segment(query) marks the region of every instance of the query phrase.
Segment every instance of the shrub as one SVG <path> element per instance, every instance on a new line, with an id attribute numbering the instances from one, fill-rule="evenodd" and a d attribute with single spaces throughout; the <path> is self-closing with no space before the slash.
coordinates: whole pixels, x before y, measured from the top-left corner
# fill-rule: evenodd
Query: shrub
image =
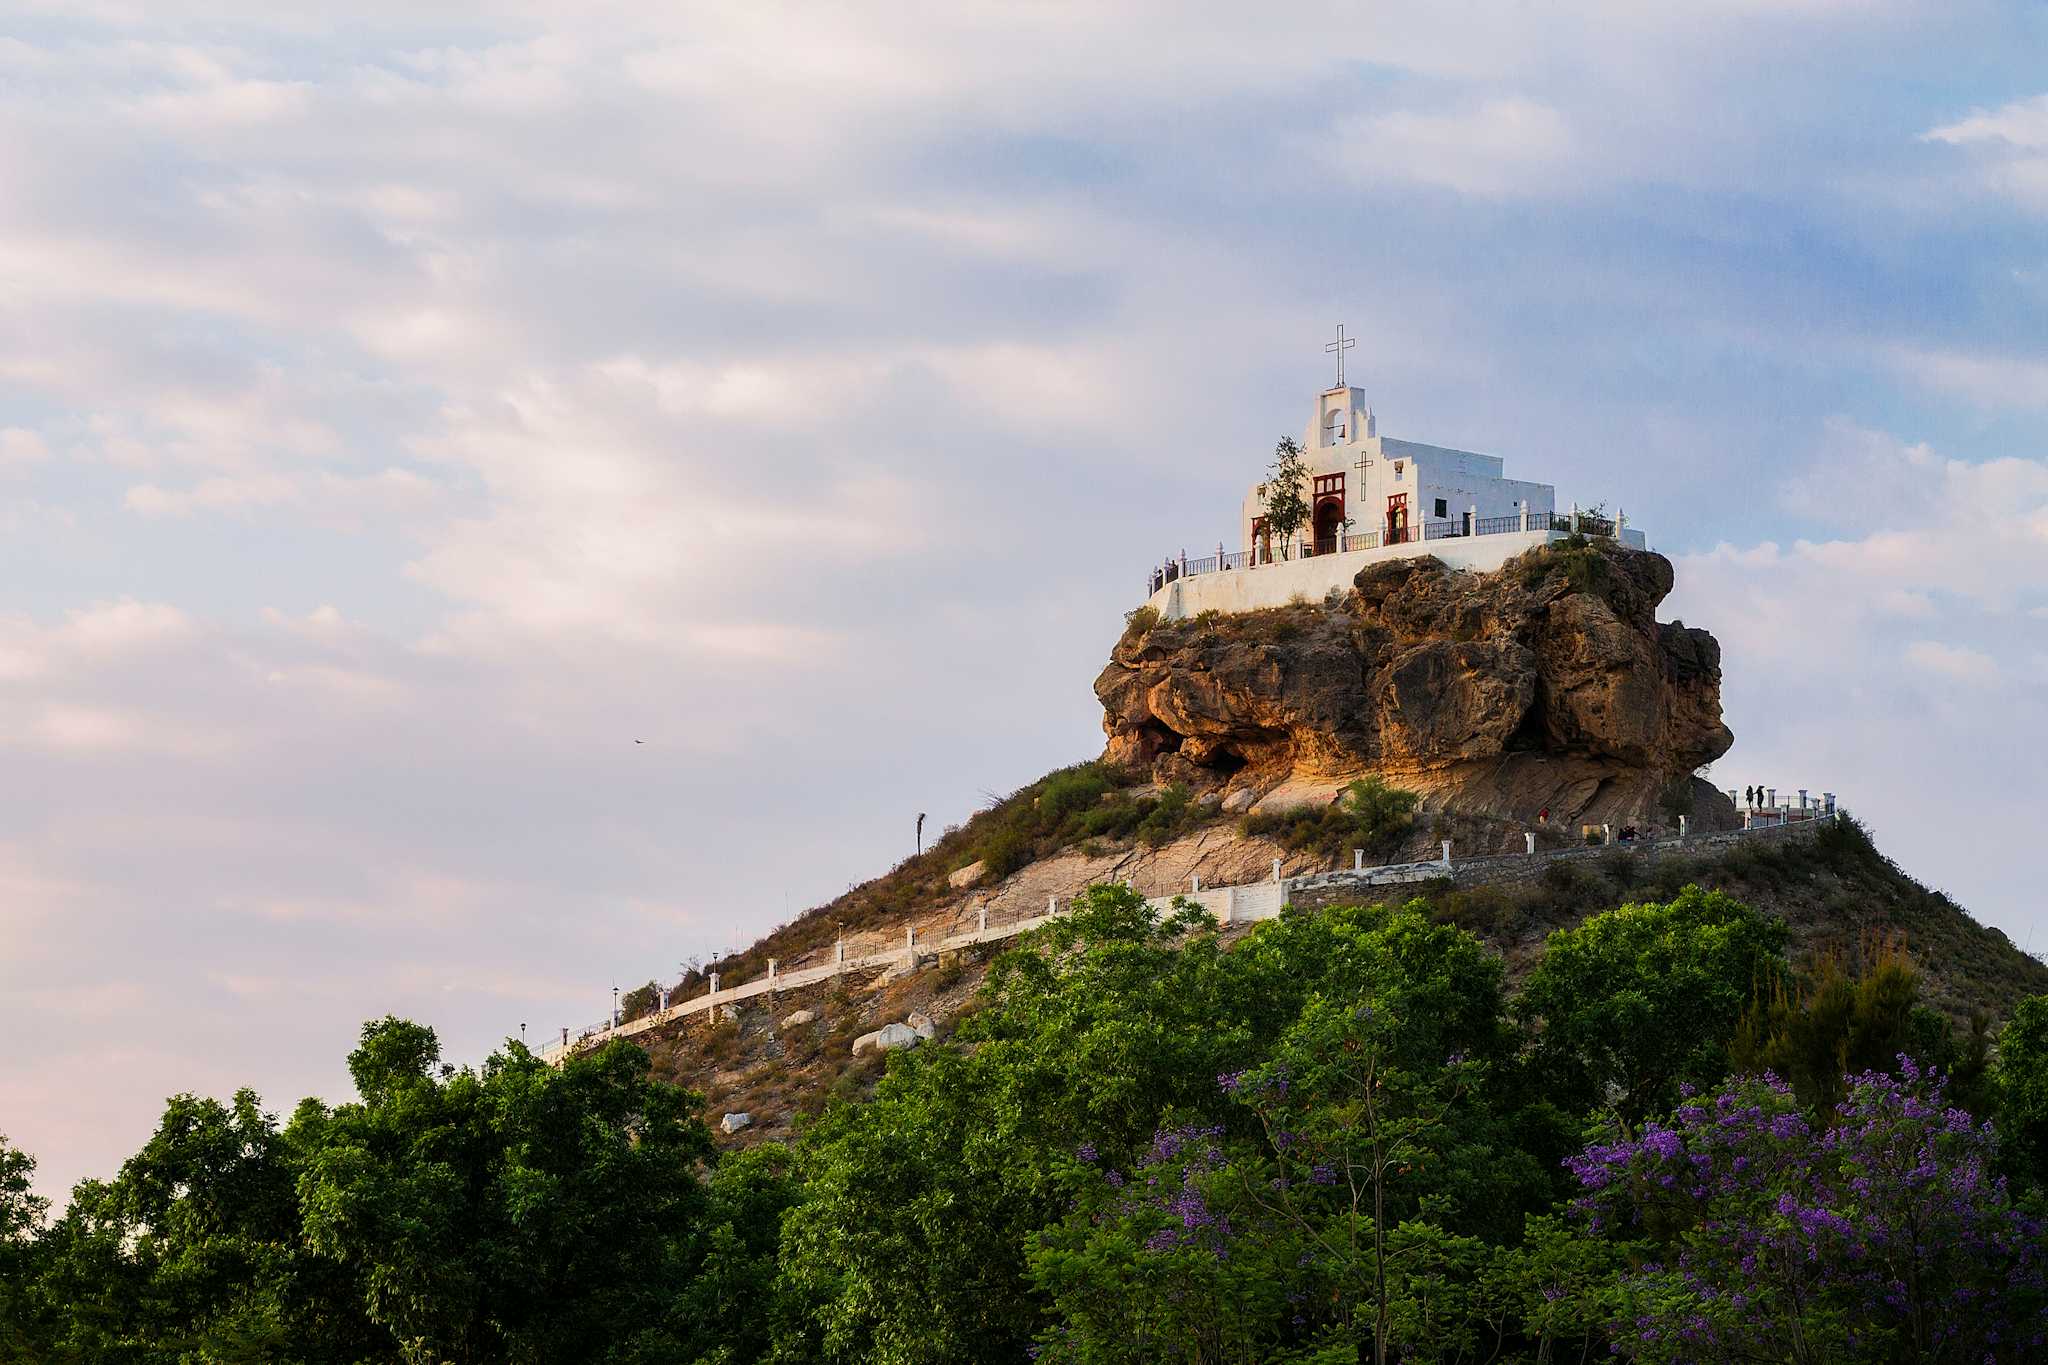
<path id="1" fill-rule="evenodd" d="M 651 980 L 645 984 L 624 993 L 620 999 L 620 1009 L 622 1021 L 632 1021 L 653 1012 L 659 1004 L 659 986 Z"/>
<path id="2" fill-rule="evenodd" d="M 1319 853 L 1334 860 L 1347 860 L 1351 849 L 1365 849 L 1372 857 L 1389 854 L 1411 826 L 1419 798 L 1411 791 L 1390 787 L 1376 774 L 1352 782 L 1340 800 L 1324 807 L 1302 806 L 1283 811 L 1250 815 L 1241 824 L 1242 833 L 1254 837 L 1270 837 L 1291 849 Z"/>
<path id="3" fill-rule="evenodd" d="M 1143 639 L 1161 623 L 1162 618 L 1157 609 L 1147 603 L 1125 614 L 1126 625 L 1125 636 L 1132 639 Z"/>
<path id="4" fill-rule="evenodd" d="M 1042 783 L 1037 799 L 1037 807 L 1042 814 L 1056 819 L 1097 806 L 1113 785 L 1109 778 L 1095 765 L 1085 765 L 1056 772 Z"/>
<path id="5" fill-rule="evenodd" d="M 1170 841 L 1184 831 L 1198 816 L 1190 791 L 1184 784 L 1174 783 L 1163 789 L 1158 796 L 1150 801 L 1150 808 L 1136 824 L 1136 834 L 1150 846 L 1157 847 Z"/>
<path id="6" fill-rule="evenodd" d="M 999 880 L 1032 861 L 1035 854 L 1034 844 L 1026 832 L 1020 828 L 1011 827 L 994 830 L 977 845 L 976 851 L 985 868 L 984 877 L 993 880 Z"/>

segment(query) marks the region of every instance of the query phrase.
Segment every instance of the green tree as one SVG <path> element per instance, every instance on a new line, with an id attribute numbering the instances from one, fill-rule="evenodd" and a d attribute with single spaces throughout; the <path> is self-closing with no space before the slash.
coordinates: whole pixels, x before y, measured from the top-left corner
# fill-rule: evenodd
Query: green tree
<path id="1" fill-rule="evenodd" d="M 678 1311 L 687 1333 L 678 1360 L 708 1365 L 738 1365 L 765 1359 L 771 1349 L 776 1322 L 783 1316 L 776 1285 L 782 1218 L 802 1197 L 793 1177 L 789 1150 L 777 1143 L 722 1154 L 709 1182 L 707 1206 L 692 1234 L 691 1277 L 681 1292 Z"/>
<path id="2" fill-rule="evenodd" d="M 1274 460 L 1267 480 L 1260 488 L 1267 530 L 1280 545 L 1283 558 L 1293 538 L 1309 521 L 1311 514 L 1307 491 L 1307 467 L 1301 447 L 1290 437 L 1284 437 L 1276 444 Z"/>
<path id="3" fill-rule="evenodd" d="M 111 1181 L 83 1181 L 46 1239 L 38 1291 L 45 1299 L 50 1353 L 58 1359 L 345 1362 L 391 1351 L 392 1341 L 360 1311 L 358 1289 L 343 1267 L 303 1245 L 294 1184 L 299 1157 L 251 1091 L 243 1090 L 229 1103 L 187 1095 L 172 1098 L 154 1135 Z"/>
<path id="4" fill-rule="evenodd" d="M 33 1184 L 35 1160 L 0 1136 L 0 1359 L 30 1359 L 36 1335 L 33 1304 L 28 1290 L 40 1271 L 38 1239 L 47 1213 L 48 1201 L 35 1194 Z"/>
<path id="5" fill-rule="evenodd" d="M 1465 1324 L 1444 1321 L 1441 1294 L 1434 1311 L 1399 1292 L 1421 1273 L 1413 1262 L 1430 1254 L 1467 1256 L 1475 1243 L 1446 1243 L 1435 1224 L 1406 1216 L 1424 1211 L 1431 1189 L 1442 1187 L 1455 1108 L 1469 1096 L 1479 1066 L 1460 1054 L 1418 1058 L 1407 1015 L 1387 993 L 1357 999 L 1313 998 L 1270 1061 L 1233 1081 L 1232 1088 L 1257 1115 L 1272 1154 L 1271 1175 L 1264 1166 L 1251 1168 L 1243 1189 L 1252 1203 L 1299 1229 L 1345 1291 L 1344 1302 L 1364 1307 L 1356 1326 L 1371 1344 L 1376 1365 L 1396 1356 L 1396 1342 L 1417 1349 L 1463 1332 Z M 1395 1337 L 1396 1318 L 1417 1334 Z"/>
<path id="6" fill-rule="evenodd" d="M 1735 1067 L 1748 1072 L 1769 1071 L 1789 1081 L 1802 1102 L 1812 1109 L 1828 1109 L 1845 1097 L 1845 1077 L 1892 1067 L 1901 1053 L 1957 1073 L 1964 1086 L 1975 1080 L 1983 1061 L 1969 1044 L 1959 1047 L 1947 1021 L 1919 1003 L 1918 975 L 1901 941 L 1877 943 L 1870 963 L 1860 974 L 1852 975 L 1834 952 L 1822 955 L 1794 987 L 1780 979 L 1765 998 L 1754 1001 L 1738 1025 L 1729 1050 Z"/>
<path id="7" fill-rule="evenodd" d="M 1237 1026 L 1241 1051 L 1264 1060 L 1216 1078 L 1231 1107 L 1203 1121 L 1203 1096 L 1174 1105 L 1169 1121 L 1136 1154 L 1085 1143 L 1072 1162 L 1062 1222 L 1028 1237 L 1032 1280 L 1050 1299 L 1054 1322 L 1037 1336 L 1047 1359 L 1105 1365 L 1151 1360 L 1350 1359 L 1376 1341 L 1416 1359 L 1449 1360 L 1499 1335 L 1477 1286 L 1492 1235 L 1518 1235 L 1523 1212 L 1544 1207 L 1553 1182 L 1535 1158 L 1515 1145 L 1526 1111 L 1495 1108 L 1513 1097 L 1515 1036 L 1506 1019 L 1501 960 L 1471 935 L 1407 907 L 1339 907 L 1262 923 L 1221 962 L 1229 985 L 1215 993 L 1211 1019 Z M 1548 1116 L 1535 1123 L 1548 1149 L 1565 1146 Z"/>
<path id="8" fill-rule="evenodd" d="M 917 1362 L 1014 1359 L 1030 1339 L 1041 1312 L 1025 1281 L 1024 1238 L 1057 1218 L 1065 1196 L 1055 1171 L 1082 1141 L 1125 1154 L 1145 1144 L 1163 1111 L 1175 1106 L 1223 1107 L 1213 1077 L 1249 1052 L 1227 959 L 1199 911 L 1159 918 L 1128 886 L 1097 886 L 1084 891 L 1075 908 L 996 961 L 983 991 L 983 1007 L 960 1030 L 971 1054 L 936 1046 L 894 1056 L 870 1103 L 832 1108 L 806 1137 L 795 1161 L 806 1195 L 785 1221 L 781 1287 L 802 1320 L 779 1343 L 780 1358 Z"/>
<path id="9" fill-rule="evenodd" d="M 2048 1186 L 2048 994 L 2022 999 L 1998 1037 L 1993 1075 L 1998 1128 L 2007 1164 L 2035 1181 Z"/>
<path id="10" fill-rule="evenodd" d="M 1536 1029 L 1533 1063 L 1542 1084 L 1578 1111 L 1609 1107 L 1629 1128 L 1676 1103 L 1679 1083 L 1712 1084 L 1728 1071 L 1728 1045 L 1753 997 L 1771 991 L 1784 975 L 1785 926 L 1720 893 L 1689 886 L 1668 904 L 1630 905 L 1589 918 L 1577 928 L 1552 932 L 1517 1005 Z"/>
<path id="11" fill-rule="evenodd" d="M 705 1202 L 694 1171 L 712 1152 L 694 1094 L 649 1079 L 646 1053 L 621 1040 L 552 1069 L 514 1041 L 475 1070 L 444 1066 L 432 1030 L 390 1018 L 368 1025 L 348 1062 L 360 1099 L 329 1110 L 312 1101 L 302 1105 L 287 1136 L 309 1154 L 299 1184 L 308 1242 L 359 1277 L 371 1317 L 397 1337 L 405 1361 L 432 1363 L 632 1361 L 670 1358 L 680 1347 L 677 1289 L 691 1278 L 689 1233 Z"/>
<path id="12" fill-rule="evenodd" d="M 1163 1129 L 1125 1171 L 1103 1161 L 1090 1145 L 1064 1166 L 1073 1209 L 1065 1219 L 1028 1237 L 1029 1274 L 1050 1305 L 1054 1323 L 1039 1333 L 1040 1365 L 1152 1365 L 1163 1360 L 1207 1365 L 1268 1360 L 1304 1335 L 1291 1320 L 1297 1307 L 1323 1295 L 1310 1291 L 1301 1263 L 1307 1244 L 1244 1202 L 1217 1127 Z"/>

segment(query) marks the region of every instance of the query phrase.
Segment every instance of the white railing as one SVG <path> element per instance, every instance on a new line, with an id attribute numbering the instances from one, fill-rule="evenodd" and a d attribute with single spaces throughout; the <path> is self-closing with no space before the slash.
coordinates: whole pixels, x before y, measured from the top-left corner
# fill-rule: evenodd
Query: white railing
<path id="1" fill-rule="evenodd" d="M 1230 553 L 1219 543 L 1213 556 L 1190 557 L 1183 551 L 1152 570 L 1148 579 L 1148 596 L 1180 578 L 1209 573 L 1253 569 L 1281 562 L 1401 545 L 1480 536 L 1534 532 L 1623 537 L 1627 524 L 1624 516 L 1609 518 L 1574 508 L 1568 513 L 1523 510 L 1508 516 L 1478 517 L 1476 505 L 1455 518 L 1423 518 L 1382 531 L 1340 531 L 1327 536 L 1303 535 L 1281 545 Z"/>
<path id="2" fill-rule="evenodd" d="M 556 1066 L 572 1053 L 619 1038 L 630 1038 L 667 1023 L 766 994 L 810 986 L 849 973 L 903 966 L 914 968 L 919 955 L 941 953 L 1020 936 L 1071 910 L 1073 901 L 1052 896 L 1042 914 L 1022 915 L 992 925 L 987 906 L 977 907 L 975 929 L 936 940 L 919 941 L 914 927 L 907 928 L 903 947 L 847 956 L 843 943 L 835 945 L 833 958 L 819 965 L 786 972 L 771 958 L 767 975 L 734 987 L 721 986 L 714 972 L 711 991 L 624 1022 L 600 1023 L 539 1048 L 536 1055 Z M 1352 869 L 1283 876 L 1281 859 L 1274 860 L 1270 877 L 1257 882 L 1204 888 L 1197 876 L 1190 891 L 1146 898 L 1148 906 L 1163 914 L 1181 900 L 1194 904 L 1224 926 L 1278 918 L 1296 888 L 1342 884 L 1365 886 L 1412 884 L 1444 877 L 1452 872 L 1452 842 L 1442 842 L 1440 859 L 1365 867 L 1362 851 L 1355 851 Z M 1705 837 L 1707 842 L 1790 823 L 1829 820 L 1840 814 L 1833 793 L 1823 793 L 1824 800 L 1806 806 L 1745 813 L 1741 830 Z M 1582 856 L 1588 850 L 1574 846 L 1538 852 L 1531 834 L 1528 854 L 1539 857 Z M 1681 817 L 1678 837 L 1638 843 L 1637 847 L 1685 846 L 1689 821 Z M 1611 826 L 1602 826 L 1609 844 L 1615 837 Z M 1789 818 L 1767 820 L 1756 816 L 1789 814 Z M 1491 856 L 1482 862 L 1505 861 Z"/>

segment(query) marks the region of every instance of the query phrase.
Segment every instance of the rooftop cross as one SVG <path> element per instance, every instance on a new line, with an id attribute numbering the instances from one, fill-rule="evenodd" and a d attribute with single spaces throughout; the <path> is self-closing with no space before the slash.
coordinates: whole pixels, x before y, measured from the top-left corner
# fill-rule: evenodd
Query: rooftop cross
<path id="1" fill-rule="evenodd" d="M 1339 323 L 1337 330 L 1337 339 L 1324 347 L 1325 353 L 1333 353 L 1336 357 L 1336 388 L 1345 388 L 1344 365 L 1344 351 L 1356 346 L 1356 338 L 1345 338 L 1343 325 Z"/>

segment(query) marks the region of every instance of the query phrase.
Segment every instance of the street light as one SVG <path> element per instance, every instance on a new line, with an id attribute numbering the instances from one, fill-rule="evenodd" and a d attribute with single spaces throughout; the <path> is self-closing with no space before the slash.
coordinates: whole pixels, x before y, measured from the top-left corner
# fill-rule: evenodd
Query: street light
<path id="1" fill-rule="evenodd" d="M 612 988 L 613 1001 L 612 1010 L 612 1027 L 617 1028 L 619 1021 L 619 987 L 615 984 Z"/>

